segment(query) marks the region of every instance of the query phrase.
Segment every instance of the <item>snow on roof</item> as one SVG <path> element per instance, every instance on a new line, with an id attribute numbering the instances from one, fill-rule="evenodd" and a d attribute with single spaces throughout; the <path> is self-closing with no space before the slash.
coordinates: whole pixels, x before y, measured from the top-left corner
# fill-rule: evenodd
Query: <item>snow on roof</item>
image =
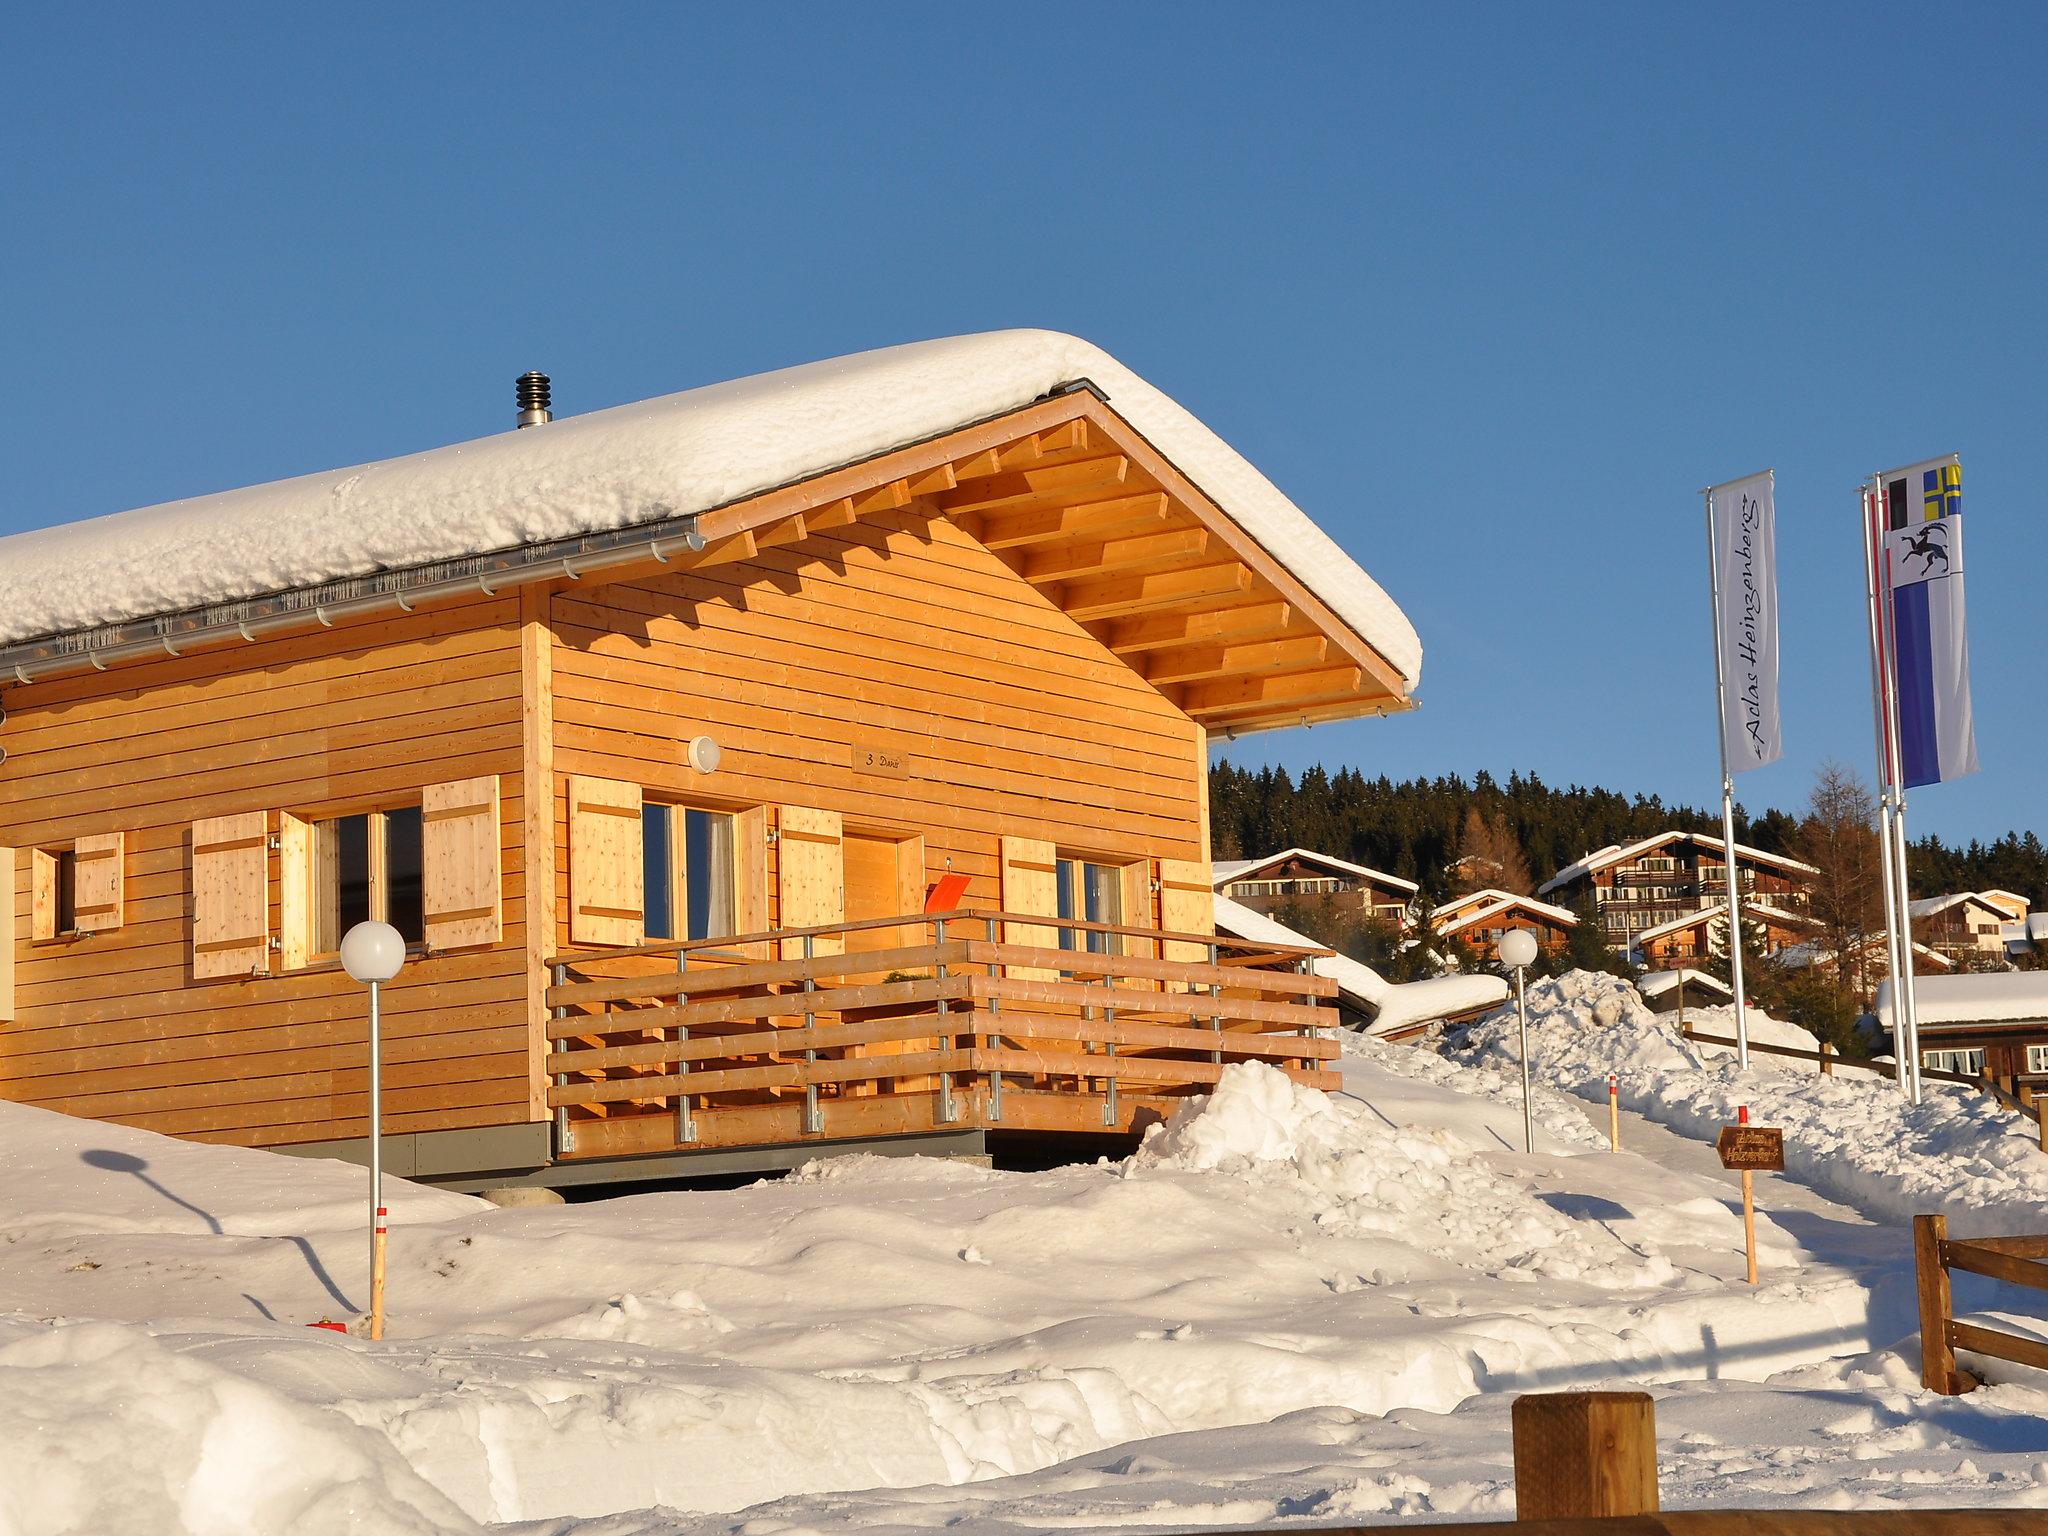
<path id="1" fill-rule="evenodd" d="M 1373 1017 L 1367 1033 L 1378 1034 L 1499 1005 L 1507 998 L 1507 984 L 1503 978 L 1483 975 L 1455 975 L 1408 983 L 1390 983 L 1367 965 L 1339 954 L 1314 959 L 1313 971 L 1337 981 L 1342 996 Z M 1215 897 L 1215 920 L 1219 931 L 1257 942 L 1317 946 L 1317 941 L 1224 896 Z"/>
<path id="2" fill-rule="evenodd" d="M 1646 998 L 1656 998 L 1676 989 L 1682 979 L 1688 988 L 1696 987 L 1733 999 L 1733 989 L 1729 984 L 1706 972 L 1690 968 L 1649 973 L 1636 982 L 1637 989 Z"/>
<path id="3" fill-rule="evenodd" d="M 1544 895 L 1572 881 L 1644 854 L 1673 841 L 1692 840 L 1704 848 L 1725 854 L 1725 840 L 1711 834 L 1673 830 L 1658 834 L 1627 845 L 1610 845 L 1583 856 L 1539 886 L 1537 895 Z M 1784 855 L 1774 854 L 1736 842 L 1736 858 L 1765 862 L 1806 874 L 1819 874 L 1815 867 Z"/>
<path id="4" fill-rule="evenodd" d="M 1664 923 L 1640 930 L 1633 937 L 1632 944 L 1694 928 L 1713 920 L 1725 920 L 1728 905 L 1724 900 Z M 1745 917 L 1754 915 L 1772 919 L 1784 924 L 1807 927 L 1816 926 L 1816 920 L 1806 915 L 1757 901 L 1744 901 L 1741 908 Z"/>
<path id="5" fill-rule="evenodd" d="M 1568 909 L 1514 893 L 1490 888 L 1469 893 L 1433 910 L 1432 919 L 1437 919 L 1478 902 L 1478 907 L 1444 926 L 1440 931 L 1447 937 L 1459 930 L 1509 910 L 1524 912 L 1564 926 L 1574 926 L 1577 921 L 1577 915 Z"/>
<path id="6" fill-rule="evenodd" d="M 1909 903 L 1910 915 L 1915 918 L 1931 917 L 1958 905 L 1974 902 L 1992 912 L 2005 916 L 2002 910 L 1980 893 L 1974 892 L 1962 892 L 1918 899 Z"/>
<path id="7" fill-rule="evenodd" d="M 1915 978 L 1914 994 L 1916 1016 L 1921 1023 L 1939 1025 L 2040 1021 L 2048 1024 L 2048 972 L 2012 972 Z M 1881 1020 L 1889 1018 L 1892 983 L 1888 978 L 1879 984 L 1873 1013 Z"/>
<path id="8" fill-rule="evenodd" d="M 1420 675 L 1421 643 L 1404 614 L 1364 571 L 1260 472 L 1187 411 L 1090 343 L 1054 331 L 1010 330 L 918 342 L 770 372 L 385 461 L 151 506 L 0 539 L 0 644 L 48 636 L 399 568 L 696 514 L 1009 412 L 1082 379 L 1413 685 Z"/>
<path id="9" fill-rule="evenodd" d="M 2002 900 L 2017 906 L 2024 912 L 2030 907 L 2030 900 L 2023 894 L 2000 888 L 1989 888 L 1976 893 L 1981 897 L 1989 901 L 1997 901 Z"/>
<path id="10" fill-rule="evenodd" d="M 1295 847 L 1257 859 L 1219 862 L 1212 865 L 1212 876 L 1218 888 L 1230 881 L 1251 878 L 1257 871 L 1292 858 L 1298 858 L 1413 894 L 1420 888 L 1416 883 L 1312 849 Z"/>

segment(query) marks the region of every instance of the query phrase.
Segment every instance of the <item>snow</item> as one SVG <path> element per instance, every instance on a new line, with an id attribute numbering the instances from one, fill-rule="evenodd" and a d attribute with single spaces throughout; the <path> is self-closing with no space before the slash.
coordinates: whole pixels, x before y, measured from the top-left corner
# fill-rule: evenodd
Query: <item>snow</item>
<path id="1" fill-rule="evenodd" d="M 1652 1013 L 1629 983 L 1605 975 L 1576 972 L 1528 988 L 1531 1069 L 1554 1087 L 1603 1103 L 1608 1073 L 1618 1073 L 1621 1104 L 1687 1135 L 1708 1141 L 1747 1104 L 1753 1122 L 1783 1127 L 1788 1170 L 1814 1188 L 1878 1221 L 1903 1222 L 1918 1212 L 1946 1211 L 1958 1235 L 2048 1230 L 2048 1159 L 2038 1148 L 2034 1127 L 1988 1096 L 1959 1086 L 1930 1084 L 1923 1104 L 1907 1105 L 1890 1075 L 1837 1067 L 1830 1077 L 1803 1061 L 1757 1056 L 1748 1075 L 1737 1070 L 1732 1050 L 1683 1040 L 1673 1016 Z M 1517 1060 L 1513 1010 L 1503 1009 L 1467 1027 L 1461 1046 L 1484 1064 Z M 1811 1034 L 1750 1010 L 1752 1040 L 1816 1048 Z M 1734 1037 L 1732 1007 L 1688 1011 L 1688 1023 L 1700 1032 Z"/>
<path id="2" fill-rule="evenodd" d="M 1467 911 L 1444 929 L 1447 934 L 1505 911 L 1519 911 L 1546 918 L 1561 925 L 1571 926 L 1577 923 L 1577 915 L 1568 909 L 1503 890 L 1489 888 L 1466 894 L 1434 909 L 1432 916 L 1437 919 L 1477 906 L 1476 910 Z"/>
<path id="3" fill-rule="evenodd" d="M 2039 971 L 1973 974 L 1916 978 L 1913 993 L 1918 1022 L 1935 1025 L 2035 1021 L 2048 1023 L 2048 974 Z M 1881 1019 L 1891 1016 L 1891 984 L 1888 978 L 1880 983 L 1873 1012 Z"/>
<path id="4" fill-rule="evenodd" d="M 1124 1160 L 1022 1175 L 921 1158 L 838 1157 L 751 1187 L 505 1211 L 393 1181 L 391 1324 L 383 1343 L 304 1327 L 324 1314 L 355 1320 L 365 1273 L 361 1170 L 98 1127 L 0 1103 L 0 1159 L 22 1170 L 0 1211 L 0 1530 L 26 1533 L 519 1532 L 529 1536 L 944 1529 L 972 1536 L 1062 1528 L 1354 1522 L 1365 1516 L 1512 1514 L 1508 1403 L 1523 1390 L 1641 1383 L 1657 1397 L 1664 1506 L 2039 1506 L 2048 1499 L 2048 1377 L 1990 1364 L 1986 1390 L 1944 1401 L 1917 1388 L 1909 1238 L 1895 1221 L 1936 1183 L 1956 1223 L 2041 1231 L 2048 1162 L 1974 1096 L 1944 1093 L 1907 1115 L 1886 1081 L 1759 1068 L 1746 1078 L 1689 1045 L 1612 977 L 1533 984 L 1535 1153 L 1523 1152 L 1520 1075 L 1498 1015 L 1461 1056 L 1345 1035 L 1341 1092 L 1326 1097 L 1258 1064 L 1234 1066 Z M 1759 1180 L 1760 1286 L 1742 1284 L 1739 1200 L 1706 1141 L 1735 1097 L 1788 1129 L 1791 1172 Z M 1607 1151 L 1603 1079 L 1624 1070 L 1623 1152 Z M 1960 1308 L 2026 1310 L 1989 1282 L 1957 1276 Z"/>
<path id="5" fill-rule="evenodd" d="M 1703 993 L 1714 993 L 1725 999 L 1732 999 L 1733 993 L 1729 984 L 1705 972 L 1690 968 L 1649 973 L 1636 982 L 1636 986 L 1645 999 L 1654 999 L 1676 990 L 1682 979 L 1689 992 L 1692 987 L 1700 987 Z"/>
<path id="6" fill-rule="evenodd" d="M 1368 1033 L 1382 1034 L 1491 1007 L 1505 1000 L 1508 988 L 1502 978 L 1480 975 L 1452 975 L 1406 983 L 1391 983 L 1367 965 L 1340 954 L 1328 954 L 1312 961 L 1313 971 L 1336 980 L 1343 995 L 1373 1015 Z M 1258 942 L 1319 947 L 1315 940 L 1220 894 L 1214 900 L 1218 931 Z"/>
<path id="7" fill-rule="evenodd" d="M 1011 330 L 919 342 L 770 372 L 396 459 L 164 504 L 0 539 L 0 644 L 446 559 L 694 514 L 1013 410 L 1076 380 L 1090 379 L 1131 424 L 1411 682 L 1420 678 L 1421 645 L 1412 626 L 1374 581 L 1271 482 L 1192 415 L 1098 348 L 1057 331 Z"/>

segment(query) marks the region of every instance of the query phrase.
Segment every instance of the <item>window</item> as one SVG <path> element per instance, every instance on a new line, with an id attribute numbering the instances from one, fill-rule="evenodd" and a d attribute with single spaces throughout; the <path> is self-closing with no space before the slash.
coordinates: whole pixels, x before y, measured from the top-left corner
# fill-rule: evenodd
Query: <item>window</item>
<path id="1" fill-rule="evenodd" d="M 735 818 L 732 814 L 651 802 L 643 803 L 641 821 L 645 937 L 648 941 L 717 938 L 735 934 Z"/>
<path id="2" fill-rule="evenodd" d="M 1122 873 L 1118 866 L 1092 862 L 1067 854 L 1056 858 L 1057 915 L 1063 920 L 1118 925 L 1123 922 L 1122 897 Z M 1059 947 L 1106 954 L 1118 952 L 1117 935 L 1097 932 L 1080 932 L 1062 927 L 1059 934 Z"/>
<path id="3" fill-rule="evenodd" d="M 2026 1048 L 2026 1069 L 2029 1074 L 2048 1073 L 2048 1044 L 2029 1044 Z"/>
<path id="4" fill-rule="evenodd" d="M 1926 1069 L 1976 1076 L 1983 1074 L 1984 1054 L 1982 1049 L 1952 1048 L 1922 1051 L 1922 1066 Z"/>
<path id="5" fill-rule="evenodd" d="M 320 955 L 338 952 L 342 937 L 357 923 L 374 920 L 390 923 L 408 943 L 422 943 L 425 935 L 421 809 L 416 805 L 335 818 L 315 823 L 312 828 L 313 950 Z"/>

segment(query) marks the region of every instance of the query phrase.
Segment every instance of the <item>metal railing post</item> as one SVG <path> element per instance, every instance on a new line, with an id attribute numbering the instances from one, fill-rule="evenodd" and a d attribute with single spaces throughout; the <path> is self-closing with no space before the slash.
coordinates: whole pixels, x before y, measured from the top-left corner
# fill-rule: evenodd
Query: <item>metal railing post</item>
<path id="1" fill-rule="evenodd" d="M 1207 946 L 1208 962 L 1212 971 L 1220 967 L 1220 946 L 1212 941 Z M 1223 1031 L 1223 1023 L 1219 1009 L 1210 1016 L 1210 1029 L 1220 1037 Z M 1212 1008 L 1218 1007 L 1215 1001 L 1221 994 L 1220 984 L 1212 978 L 1207 985 L 1207 991 L 1212 1001 Z M 1211 1050 L 1211 1063 L 1221 1066 L 1223 1059 L 1221 1048 Z"/>
<path id="2" fill-rule="evenodd" d="M 940 1122 L 950 1124 L 957 1120 L 958 1113 L 953 1090 L 953 1073 L 941 1070 L 938 1112 Z M 944 1031 L 950 1010 L 949 999 L 942 996 L 935 1001 L 940 1028 L 939 1038 L 942 1052 L 950 1052 L 952 1048 L 952 1037 Z M 947 920 L 942 916 L 934 920 L 935 944 L 942 947 L 946 941 Z M 949 977 L 949 968 L 944 962 L 935 965 L 935 976 L 942 981 Z"/>
<path id="3" fill-rule="evenodd" d="M 567 1155 L 573 1150 L 573 1134 L 566 1105 L 557 1105 L 554 1114 L 554 1126 L 557 1155 Z M 565 984 L 567 967 L 557 963 L 550 971 L 552 985 L 558 989 Z M 565 1018 L 568 1011 L 566 1006 L 558 1004 L 551 1009 L 551 1016 L 557 1020 Z M 568 1073 L 556 1073 L 553 1080 L 558 1088 L 567 1087 Z M 550 1041 L 550 1049 L 559 1049 L 561 1042 L 559 1038 Z"/>
<path id="4" fill-rule="evenodd" d="M 1114 1127 L 1118 1113 L 1118 1079 L 1113 1072 L 1107 1078 L 1102 1116 L 1104 1127 Z M 1109 1002 L 1104 1009 L 1104 1049 L 1113 1066 L 1117 1052 L 1116 1043 L 1113 1037 L 1116 1011 L 1115 1005 Z M 1104 975 L 1105 992 L 1113 993 L 1116 979 L 1113 975 Z"/>
<path id="5" fill-rule="evenodd" d="M 990 1073 L 989 1117 L 991 1121 L 999 1123 L 1002 1119 L 1004 1075 L 999 1069 Z M 996 945 L 999 941 L 997 921 L 992 917 L 985 920 L 986 934 L 989 944 Z M 1002 998 L 993 996 L 989 1001 L 989 1011 L 996 1023 L 1000 1024 Z M 986 1036 L 991 1052 L 1002 1049 L 1002 1035 L 997 1031 Z M 1000 966 L 992 960 L 987 967 L 988 975 L 992 978 L 999 976 Z"/>
<path id="6" fill-rule="evenodd" d="M 814 935 L 806 934 L 802 940 L 802 956 L 806 966 L 801 986 L 806 999 L 802 1026 L 808 1036 L 815 1026 L 815 1014 L 810 1003 L 810 995 L 816 991 L 815 981 L 810 971 L 814 953 Z M 823 1128 L 817 1093 L 817 1086 L 812 1073 L 807 1070 L 804 1092 L 804 1130 L 806 1134 L 819 1134 Z M 816 1049 L 807 1042 L 804 1059 L 808 1068 L 814 1066 L 817 1060 Z"/>
<path id="7" fill-rule="evenodd" d="M 677 1095 L 677 1139 L 679 1144 L 686 1145 L 696 1141 L 698 1133 L 692 1109 L 692 1096 L 685 1091 Z M 678 950 L 676 957 L 677 976 L 686 975 L 688 966 L 688 951 Z M 686 1076 L 691 1072 L 691 1064 L 688 1060 L 677 1058 L 677 1075 Z M 677 1024 L 676 1036 L 678 1043 L 689 1041 L 688 1026 Z M 685 995 L 679 987 L 677 998 L 679 1007 L 684 1003 Z"/>

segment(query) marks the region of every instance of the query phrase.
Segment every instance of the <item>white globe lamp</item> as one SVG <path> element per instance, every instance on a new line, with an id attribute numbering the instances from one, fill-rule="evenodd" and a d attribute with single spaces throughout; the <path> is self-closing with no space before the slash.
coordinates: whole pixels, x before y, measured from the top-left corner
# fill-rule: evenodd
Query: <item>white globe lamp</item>
<path id="1" fill-rule="evenodd" d="M 386 1215 L 381 1189 L 381 1047 L 380 986 L 395 978 L 404 964 L 407 949 L 401 933 L 386 922 L 366 921 L 353 925 L 341 941 L 340 958 L 345 973 L 368 988 L 368 1137 L 371 1218 L 371 1287 L 370 1338 L 380 1341 L 383 1332 L 386 1259 Z"/>
<path id="2" fill-rule="evenodd" d="M 1524 976 L 1526 967 L 1536 960 L 1539 948 L 1534 936 L 1528 929 L 1511 929 L 1502 934 L 1496 950 L 1501 964 L 1515 971 L 1519 1045 L 1525 1121 L 1525 1151 L 1533 1154 L 1533 1117 L 1531 1098 Z"/>

